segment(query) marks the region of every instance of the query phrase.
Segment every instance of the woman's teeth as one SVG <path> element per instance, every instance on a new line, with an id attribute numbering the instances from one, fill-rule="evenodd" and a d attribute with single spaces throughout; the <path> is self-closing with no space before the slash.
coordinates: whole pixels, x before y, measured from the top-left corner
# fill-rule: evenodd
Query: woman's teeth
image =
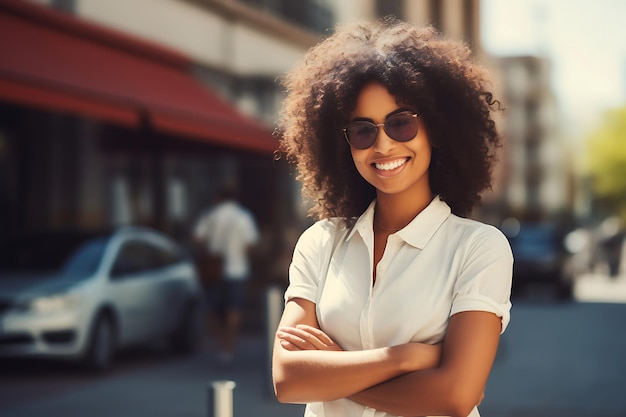
<path id="1" fill-rule="evenodd" d="M 376 168 L 380 170 L 387 171 L 395 169 L 401 166 L 406 163 L 407 159 L 400 159 L 395 161 L 384 163 L 376 163 L 374 164 Z"/>

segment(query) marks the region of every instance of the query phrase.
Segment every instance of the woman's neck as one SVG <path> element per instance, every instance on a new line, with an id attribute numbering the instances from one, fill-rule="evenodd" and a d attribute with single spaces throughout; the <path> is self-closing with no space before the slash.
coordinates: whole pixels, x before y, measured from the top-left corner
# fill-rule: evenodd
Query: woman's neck
<path id="1" fill-rule="evenodd" d="M 374 222 L 377 227 L 382 230 L 396 231 L 401 229 L 408 224 L 422 211 L 431 203 L 433 196 L 430 189 L 416 195 L 407 196 L 406 194 L 388 194 L 378 193 L 376 205 Z"/>

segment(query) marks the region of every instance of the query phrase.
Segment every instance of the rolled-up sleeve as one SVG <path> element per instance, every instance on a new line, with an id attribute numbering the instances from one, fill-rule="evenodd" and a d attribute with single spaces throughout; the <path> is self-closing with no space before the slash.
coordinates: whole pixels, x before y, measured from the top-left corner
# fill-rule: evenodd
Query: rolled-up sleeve
<path id="1" fill-rule="evenodd" d="M 511 303 L 510 298 L 512 278 L 513 257 L 508 241 L 500 231 L 490 226 L 481 229 L 470 240 L 465 252 L 463 266 L 454 288 L 454 295 L 450 315 L 465 311 L 485 311 L 494 313 L 501 318 L 502 327 L 500 332 L 504 332 L 510 320 Z"/>
<path id="2" fill-rule="evenodd" d="M 289 269 L 289 285 L 285 293 L 285 302 L 295 298 L 302 298 L 317 303 L 318 290 L 320 283 L 321 275 L 326 272 L 324 265 L 328 263 L 336 229 L 336 224 L 329 220 L 323 220 L 316 223 L 303 232 L 295 246 L 293 257 Z"/>

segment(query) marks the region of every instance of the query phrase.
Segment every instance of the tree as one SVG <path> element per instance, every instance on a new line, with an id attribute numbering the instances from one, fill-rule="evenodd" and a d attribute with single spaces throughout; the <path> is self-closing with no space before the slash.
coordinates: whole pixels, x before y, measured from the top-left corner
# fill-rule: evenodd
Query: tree
<path id="1" fill-rule="evenodd" d="M 593 192 L 600 207 L 607 210 L 620 215 L 626 221 L 626 106 L 608 111 L 605 115 L 603 120 L 596 130 L 591 133 L 587 141 L 586 161 L 592 181 Z"/>

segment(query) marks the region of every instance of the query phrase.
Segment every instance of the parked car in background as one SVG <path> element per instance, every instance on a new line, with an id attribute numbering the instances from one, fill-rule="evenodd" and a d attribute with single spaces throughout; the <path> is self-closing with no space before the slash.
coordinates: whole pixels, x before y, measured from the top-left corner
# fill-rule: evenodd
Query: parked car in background
<path id="1" fill-rule="evenodd" d="M 502 228 L 510 243 L 514 259 L 512 292 L 514 296 L 522 295 L 531 285 L 550 285 L 559 298 L 568 298 L 572 297 L 573 277 L 565 272 L 564 266 L 568 255 L 564 246 L 562 234 L 556 224 L 550 223 L 520 223 L 513 219 L 507 219 L 508 224 Z"/>
<path id="2" fill-rule="evenodd" d="M 108 234 L 87 239 L 66 260 L 60 269 L 52 273 L 35 273 L 16 270 L 0 270 L 0 357 L 24 357 L 33 356 L 69 359 L 81 362 L 91 369 L 104 370 L 111 365 L 116 351 L 131 346 L 165 339 L 177 351 L 186 352 L 195 349 L 201 335 L 202 296 L 194 263 L 186 250 L 162 234 L 146 228 L 127 227 Z M 4 263 L 10 266 L 21 253 L 14 248 L 4 248 L 7 252 L 16 251 L 16 256 L 6 258 Z M 35 260 L 35 253 L 25 255 Z"/>

